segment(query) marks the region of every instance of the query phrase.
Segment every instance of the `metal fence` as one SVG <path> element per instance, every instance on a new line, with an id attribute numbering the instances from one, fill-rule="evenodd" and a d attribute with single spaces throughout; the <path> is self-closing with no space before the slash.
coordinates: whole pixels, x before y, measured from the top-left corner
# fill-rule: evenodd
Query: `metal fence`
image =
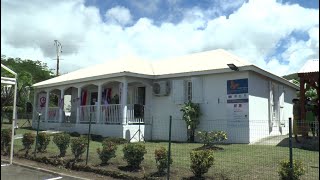
<path id="1" fill-rule="evenodd" d="M 294 122 L 291 124 L 289 120 L 282 124 L 272 124 L 267 120 L 258 120 L 242 121 L 231 119 L 202 119 L 195 131 L 195 142 L 187 142 L 189 131 L 183 119 L 167 116 L 159 117 L 147 117 L 143 123 L 127 124 L 107 124 L 103 123 L 99 124 L 94 123 L 90 124 L 57 123 L 48 123 L 44 127 L 41 121 L 39 125 L 40 131 L 45 131 L 53 135 L 60 132 L 78 132 L 85 137 L 90 137 L 88 149 L 82 156 L 82 160 L 79 164 L 88 165 L 93 167 L 122 173 L 135 178 L 155 177 L 159 179 L 195 179 L 194 175 L 191 169 L 192 162 L 190 156 L 191 151 L 204 150 L 213 150 L 214 163 L 204 175 L 204 179 L 279 179 L 280 161 L 285 160 L 301 161 L 305 172 L 300 179 L 319 179 L 319 129 L 318 122 Z M 142 143 L 145 145 L 147 152 L 141 165 L 141 169 L 137 171 L 126 170 L 127 164 L 123 157 L 123 148 L 125 144 L 119 144 L 116 152 L 116 156 L 110 160 L 108 165 L 100 165 L 101 161 L 97 153 L 97 149 L 102 147 L 100 142 L 106 137 L 120 137 L 125 139 L 131 143 Z M 20 114 L 17 121 L 18 127 L 16 134 L 14 146 L 15 154 L 23 153 L 21 139 L 22 135 L 27 132 L 31 132 L 36 134 L 37 121 L 31 122 L 33 126 L 28 122 L 29 115 L 24 115 Z M 198 131 L 225 131 L 228 139 L 206 147 L 197 134 Z M 155 150 L 160 149 L 162 146 L 168 150 L 168 157 L 172 158 L 172 163 L 166 170 L 165 174 L 158 174 L 155 157 Z M 59 154 L 59 150 L 53 142 L 51 137 L 51 141 L 45 153 L 37 153 L 37 157 L 45 157 L 52 158 Z M 1 115 L 3 121 L 1 129 L 11 127 L 6 116 Z M 65 159 L 70 159 L 74 158 L 69 147 L 66 154 Z M 2 160 L 8 158 L 8 156 L 2 156 Z"/>

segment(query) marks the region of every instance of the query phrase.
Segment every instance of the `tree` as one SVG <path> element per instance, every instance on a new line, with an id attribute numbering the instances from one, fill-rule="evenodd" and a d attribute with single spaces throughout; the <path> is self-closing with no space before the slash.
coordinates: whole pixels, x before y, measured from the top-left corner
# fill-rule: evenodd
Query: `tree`
<path id="1" fill-rule="evenodd" d="M 307 91 L 306 89 L 305 96 L 307 98 L 311 98 L 309 99 L 314 100 L 318 97 L 317 93 L 317 90 L 314 88 L 312 87 L 308 87 L 307 85 Z M 299 78 L 297 73 L 293 74 L 292 74 L 284 76 L 282 77 L 288 80 L 294 84 L 300 87 L 300 78 Z M 297 97 L 300 97 L 300 93 L 298 92 L 296 93 Z"/>
<path id="2" fill-rule="evenodd" d="M 1 55 L 1 63 L 14 71 L 18 74 L 17 87 L 17 101 L 18 111 L 24 112 L 28 96 L 28 91 L 25 87 L 31 87 L 35 83 L 49 79 L 53 77 L 53 71 L 47 67 L 47 64 L 40 61 L 39 60 L 35 61 L 27 59 L 28 60 L 23 60 L 19 58 L 8 58 L 4 55 Z M 1 112 L 10 112 L 10 110 L 12 114 L 12 109 L 14 89 L 4 85 L 1 85 Z M 10 77 L 15 77 L 6 71 L 1 70 L 1 76 Z M 32 92 L 29 94 L 33 94 Z"/>
<path id="3" fill-rule="evenodd" d="M 188 141 L 190 142 L 194 142 L 195 130 L 197 126 L 200 122 L 199 119 L 201 115 L 200 110 L 200 105 L 195 103 L 193 103 L 190 101 L 186 103 L 181 107 L 180 111 L 182 111 L 183 115 L 182 117 L 185 122 L 186 122 L 188 133 Z"/>

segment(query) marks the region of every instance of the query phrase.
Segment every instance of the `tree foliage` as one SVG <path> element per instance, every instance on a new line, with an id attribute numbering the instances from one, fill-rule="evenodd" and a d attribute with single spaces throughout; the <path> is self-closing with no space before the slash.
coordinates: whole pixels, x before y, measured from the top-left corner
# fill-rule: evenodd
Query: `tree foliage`
<path id="1" fill-rule="evenodd" d="M 23 60 L 19 58 L 12 58 L 1 55 L 1 63 L 16 72 L 18 76 L 17 79 L 17 106 L 22 108 L 24 110 L 28 96 L 31 100 L 33 94 L 31 88 L 29 92 L 31 96 L 29 97 L 28 93 L 28 89 L 25 87 L 31 87 L 35 83 L 49 79 L 53 77 L 53 73 L 51 69 L 48 68 L 47 64 L 40 61 L 39 60 L 35 61 L 27 59 Z M 5 107 L 12 106 L 13 100 L 14 88 L 3 85 L 1 85 L 1 112 L 3 112 Z M 1 70 L 1 77 L 13 77 L 15 76 L 5 70 Z M 10 109 L 9 107 L 5 109 Z"/>
<path id="2" fill-rule="evenodd" d="M 182 106 L 180 110 L 183 114 L 182 117 L 183 119 L 186 123 L 188 131 L 190 131 L 190 133 L 188 133 L 188 141 L 193 142 L 194 142 L 194 138 L 195 130 L 199 124 L 200 123 L 199 119 L 201 115 L 200 109 L 200 105 L 195 103 L 193 103 L 190 101 L 189 101 Z"/>

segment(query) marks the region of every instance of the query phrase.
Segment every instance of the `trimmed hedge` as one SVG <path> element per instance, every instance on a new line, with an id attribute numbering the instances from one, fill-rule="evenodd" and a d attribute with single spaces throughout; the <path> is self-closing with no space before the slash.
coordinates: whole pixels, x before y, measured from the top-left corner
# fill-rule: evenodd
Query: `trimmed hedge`
<path id="1" fill-rule="evenodd" d="M 71 150 L 75 157 L 75 160 L 81 159 L 82 154 L 86 151 L 87 147 L 87 139 L 83 137 L 77 137 L 79 138 L 72 139 L 71 142 Z"/>
<path id="2" fill-rule="evenodd" d="M 53 138 L 53 142 L 56 144 L 59 149 L 60 153 L 59 155 L 60 157 L 64 157 L 66 153 L 67 148 L 69 147 L 70 141 L 70 135 L 66 133 L 58 133 L 60 134 L 55 134 Z"/>
<path id="3" fill-rule="evenodd" d="M 35 134 L 28 132 L 30 133 L 26 133 L 23 135 L 22 142 L 23 145 L 25 150 L 26 150 L 26 155 L 28 155 L 29 151 L 30 150 L 32 145 L 34 144 L 36 136 L 35 135 Z"/>
<path id="4" fill-rule="evenodd" d="M 50 142 L 51 138 L 50 139 L 50 135 L 48 135 L 48 134 L 44 132 L 40 132 L 38 135 L 38 137 L 37 148 L 38 152 L 45 152 L 47 147 Z"/>
<path id="5" fill-rule="evenodd" d="M 3 155 L 7 155 L 9 154 L 11 141 L 12 133 L 11 129 L 2 129 L 1 132 L 1 152 L 3 152 Z"/>
<path id="6" fill-rule="evenodd" d="M 129 167 L 136 169 L 140 168 L 140 165 L 144 159 L 144 154 L 148 153 L 147 152 L 145 145 L 140 143 L 128 143 L 130 144 L 126 144 L 123 149 L 124 157 L 124 158 L 127 162 Z"/>
<path id="7" fill-rule="evenodd" d="M 104 140 L 102 144 L 102 149 L 101 151 L 99 147 L 97 150 L 97 154 L 98 152 L 99 157 L 102 162 L 101 164 L 104 165 L 104 164 L 108 164 L 108 161 L 112 158 L 116 157 L 116 155 L 117 145 L 111 141 L 105 140 Z"/>
<path id="8" fill-rule="evenodd" d="M 201 150 L 197 151 L 191 151 L 190 155 L 191 161 L 191 167 L 190 165 L 191 170 L 197 178 L 201 178 L 203 174 L 207 173 L 210 167 L 214 164 L 214 160 L 213 151 L 209 150 Z"/>

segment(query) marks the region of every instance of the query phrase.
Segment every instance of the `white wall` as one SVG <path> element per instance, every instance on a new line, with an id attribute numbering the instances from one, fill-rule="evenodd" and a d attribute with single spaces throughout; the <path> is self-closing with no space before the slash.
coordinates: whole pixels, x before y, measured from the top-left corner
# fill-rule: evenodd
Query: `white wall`
<path id="1" fill-rule="evenodd" d="M 250 142 L 253 142 L 264 137 L 269 136 L 270 132 L 271 132 L 271 128 L 269 128 L 269 79 L 252 72 L 250 72 L 249 75 L 249 110 L 249 116 L 250 122 L 249 126 L 250 132 Z"/>
<path id="2" fill-rule="evenodd" d="M 248 72 L 236 72 L 232 73 L 228 73 L 207 75 L 203 75 L 203 93 L 204 101 L 200 104 L 201 108 L 202 116 L 200 120 L 200 125 L 198 126 L 198 130 L 204 130 L 209 131 L 222 130 L 227 131 L 229 138 L 228 142 L 248 143 L 248 137 L 249 139 L 247 122 L 243 122 L 240 124 L 234 124 L 233 120 L 228 120 L 226 99 L 227 97 L 227 80 L 246 78 L 248 78 Z M 168 140 L 169 116 L 173 115 L 172 132 L 172 141 L 187 141 L 186 125 L 182 118 L 180 110 L 181 105 L 174 104 L 172 96 L 172 89 L 170 95 L 161 97 L 153 96 L 153 101 L 152 105 L 153 109 L 152 138 L 154 140 Z M 170 81 L 178 79 L 190 79 L 190 76 L 185 78 L 170 79 Z"/>
<path id="3" fill-rule="evenodd" d="M 271 127 L 269 127 L 269 83 L 270 79 L 262 76 L 253 72 L 249 72 L 249 113 L 250 123 L 249 127 L 250 131 L 250 143 L 254 142 L 262 138 L 269 136 L 274 129 Z M 284 85 L 284 115 L 285 125 L 276 128 L 279 134 L 287 134 L 289 130 L 288 127 L 288 118 L 292 116 L 292 100 L 296 95 L 296 90 L 290 87 L 280 83 L 276 82 L 279 85 Z M 273 81 L 275 80 L 270 80 Z"/>
<path id="4" fill-rule="evenodd" d="M 137 131 L 139 130 L 139 125 L 118 125 L 98 124 L 92 124 L 91 127 L 91 134 L 94 134 L 101 135 L 104 137 L 121 137 L 126 139 L 129 140 L 132 138 L 131 142 L 135 142 L 139 141 L 139 136 Z M 88 134 L 89 130 L 89 124 L 67 124 L 53 123 L 49 123 L 41 122 L 40 125 L 39 129 L 42 130 L 51 130 L 69 132 L 77 132 L 81 134 Z M 150 125 L 140 125 L 140 133 L 141 141 L 146 140 L 150 140 L 151 138 L 151 132 Z M 37 123 L 33 121 L 33 127 L 35 128 L 37 127 Z"/>

